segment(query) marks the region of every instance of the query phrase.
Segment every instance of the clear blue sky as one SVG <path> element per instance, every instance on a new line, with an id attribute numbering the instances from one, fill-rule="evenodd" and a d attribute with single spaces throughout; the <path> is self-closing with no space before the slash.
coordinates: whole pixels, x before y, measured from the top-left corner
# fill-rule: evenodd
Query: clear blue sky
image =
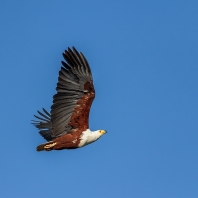
<path id="1" fill-rule="evenodd" d="M 1 124 L 0 135 L 1 139 L 0 166 L 0 198 L 7 198 L 13 197 L 26 198 L 54 197 L 63 198 L 68 197 L 105 198 L 198 198 L 198 0 L 171 0 L 163 1 L 151 0 L 117 1 L 113 0 L 97 1 L 92 0 L 78 1 L 38 1 L 12 0 L 0 2 L 0 98 Z M 39 135 L 36 128 L 30 124 L 36 111 L 44 107 L 49 111 L 51 106 L 62 58 L 62 52 L 68 47 L 73 46 L 83 52 L 91 65 L 96 92 L 96 98 L 92 106 L 90 118 L 90 126 L 91 130 L 106 129 L 108 133 L 95 143 L 81 149 L 46 152 L 39 152 L 34 151 L 37 145 L 46 141 Z"/>

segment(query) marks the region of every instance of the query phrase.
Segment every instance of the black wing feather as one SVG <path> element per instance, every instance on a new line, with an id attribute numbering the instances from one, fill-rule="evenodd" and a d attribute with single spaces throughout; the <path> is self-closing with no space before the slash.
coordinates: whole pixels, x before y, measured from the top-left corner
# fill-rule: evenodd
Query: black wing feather
<path id="1" fill-rule="evenodd" d="M 33 120 L 33 123 L 32 123 L 35 127 L 39 129 L 39 132 L 43 138 L 44 137 L 47 141 L 50 141 L 54 139 L 54 137 L 52 133 L 51 122 L 50 120 L 51 118 L 50 112 L 49 114 L 43 107 L 43 112 L 45 113 L 41 113 L 39 110 L 38 113 L 43 117 L 41 117 L 34 115 L 34 116 L 39 119 L 36 121 Z"/>

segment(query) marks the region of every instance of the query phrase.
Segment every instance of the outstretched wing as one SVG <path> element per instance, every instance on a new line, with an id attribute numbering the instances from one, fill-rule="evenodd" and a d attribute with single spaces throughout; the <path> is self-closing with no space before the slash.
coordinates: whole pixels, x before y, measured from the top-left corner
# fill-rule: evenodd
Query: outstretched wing
<path id="1" fill-rule="evenodd" d="M 63 56 L 66 62 L 62 61 L 62 65 L 61 69 L 59 73 L 58 81 L 56 89 L 57 91 L 53 98 L 53 104 L 51 107 L 51 119 L 52 133 L 54 137 L 60 136 L 66 134 L 72 130 L 79 129 L 83 131 L 89 128 L 89 114 L 92 102 L 94 100 L 95 94 L 92 76 L 90 67 L 86 59 L 82 53 L 79 53 L 73 46 L 72 51 L 69 47 L 63 54 Z"/>

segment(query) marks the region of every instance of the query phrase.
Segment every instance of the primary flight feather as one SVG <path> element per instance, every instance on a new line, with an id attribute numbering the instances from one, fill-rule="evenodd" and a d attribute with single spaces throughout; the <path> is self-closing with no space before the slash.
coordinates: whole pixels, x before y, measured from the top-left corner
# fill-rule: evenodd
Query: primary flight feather
<path id="1" fill-rule="evenodd" d="M 70 47 L 62 54 L 66 62 L 62 61 L 62 66 L 59 72 L 58 82 L 56 89 L 57 93 L 53 96 L 53 104 L 51 107 L 51 111 L 49 114 L 43 107 L 43 112 L 38 111 L 39 116 L 34 115 L 38 120 L 32 123 L 39 129 L 39 133 L 49 142 L 42 144 L 37 147 L 37 151 L 41 151 L 45 150 L 48 151 L 52 150 L 73 149 L 79 148 L 91 143 L 99 139 L 107 131 L 103 130 L 91 131 L 89 128 L 89 114 L 92 103 L 95 97 L 95 92 L 94 88 L 92 75 L 90 67 L 87 60 L 81 52 L 79 53 L 73 46 L 71 51 Z"/>

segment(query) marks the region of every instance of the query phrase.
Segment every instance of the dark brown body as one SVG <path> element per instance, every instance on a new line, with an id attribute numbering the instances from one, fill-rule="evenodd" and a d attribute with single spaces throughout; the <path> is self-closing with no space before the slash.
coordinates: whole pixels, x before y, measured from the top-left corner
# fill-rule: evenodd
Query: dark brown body
<path id="1" fill-rule="evenodd" d="M 80 139 L 79 132 L 75 131 L 77 132 L 71 132 L 73 133 L 66 134 L 62 136 L 58 137 L 52 141 L 48 142 L 44 144 L 42 144 L 37 147 L 37 151 L 41 151 L 46 150 L 46 151 L 55 150 L 70 149 L 74 149 L 78 148 L 79 142 L 80 144 Z"/>
<path id="2" fill-rule="evenodd" d="M 54 140 L 53 142 L 56 143 L 53 147 L 52 149 L 55 150 L 70 149 L 74 149 L 78 148 L 79 142 L 80 144 L 80 139 L 79 132 L 77 131 L 75 132 L 73 132 L 59 137 Z"/>

